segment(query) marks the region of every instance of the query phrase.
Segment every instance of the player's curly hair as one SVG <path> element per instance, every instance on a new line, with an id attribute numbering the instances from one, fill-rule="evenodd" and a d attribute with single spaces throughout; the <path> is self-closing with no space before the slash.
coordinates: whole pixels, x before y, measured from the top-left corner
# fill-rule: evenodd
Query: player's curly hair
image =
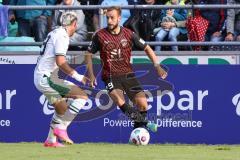
<path id="1" fill-rule="evenodd" d="M 62 14 L 60 19 L 61 25 L 61 26 L 65 27 L 71 25 L 76 19 L 77 21 L 77 14 L 75 12 L 69 11 L 67 12 L 66 12 Z"/>

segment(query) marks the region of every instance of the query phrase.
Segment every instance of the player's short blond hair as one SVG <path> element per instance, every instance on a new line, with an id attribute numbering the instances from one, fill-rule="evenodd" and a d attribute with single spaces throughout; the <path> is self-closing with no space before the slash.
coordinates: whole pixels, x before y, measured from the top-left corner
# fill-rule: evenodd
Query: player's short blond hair
<path id="1" fill-rule="evenodd" d="M 77 20 L 77 14 L 76 13 L 72 11 L 68 11 L 68 12 L 63 13 L 60 18 L 61 26 L 65 27 L 70 25 L 75 21 Z"/>

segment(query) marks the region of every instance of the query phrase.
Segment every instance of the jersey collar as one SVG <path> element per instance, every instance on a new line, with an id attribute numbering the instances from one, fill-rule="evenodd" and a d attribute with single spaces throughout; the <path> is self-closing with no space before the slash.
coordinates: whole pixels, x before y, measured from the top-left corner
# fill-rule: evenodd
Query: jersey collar
<path id="1" fill-rule="evenodd" d="M 112 35 L 115 36 L 117 36 L 121 34 L 122 30 L 122 26 L 120 26 L 120 32 L 117 34 L 113 34 L 109 31 L 107 27 L 105 28 L 107 31 L 108 32 Z"/>

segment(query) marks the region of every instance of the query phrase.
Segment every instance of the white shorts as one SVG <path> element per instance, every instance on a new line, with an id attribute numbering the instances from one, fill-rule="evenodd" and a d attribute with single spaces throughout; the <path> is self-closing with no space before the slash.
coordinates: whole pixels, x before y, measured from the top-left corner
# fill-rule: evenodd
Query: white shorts
<path id="1" fill-rule="evenodd" d="M 75 84 L 69 81 L 57 78 L 52 78 L 42 75 L 34 74 L 34 83 L 37 89 L 45 95 L 48 100 L 50 104 L 54 104 L 56 102 L 60 100 L 66 95 L 70 92 L 71 89 L 74 85 Z"/>

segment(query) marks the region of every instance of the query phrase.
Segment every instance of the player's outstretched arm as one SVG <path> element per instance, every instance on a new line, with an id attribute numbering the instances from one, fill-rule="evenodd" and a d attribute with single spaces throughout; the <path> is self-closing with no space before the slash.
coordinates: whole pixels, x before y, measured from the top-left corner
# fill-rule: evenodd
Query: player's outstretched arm
<path id="1" fill-rule="evenodd" d="M 76 71 L 71 67 L 69 65 L 66 60 L 65 56 L 61 55 L 57 55 L 56 58 L 56 63 L 62 71 L 66 74 L 70 76 L 76 80 L 83 83 L 85 85 L 89 79 L 83 75 L 78 74 L 77 71 Z"/>
<path id="2" fill-rule="evenodd" d="M 93 67 L 92 62 L 92 53 L 91 53 L 87 51 L 85 54 L 85 61 L 87 68 L 88 74 L 90 81 L 90 86 L 94 88 L 95 88 L 95 87 L 97 84 L 96 79 L 94 75 Z"/>
<path id="3" fill-rule="evenodd" d="M 158 61 L 157 57 L 154 52 L 149 45 L 147 45 L 144 50 L 147 55 L 149 58 L 153 63 L 159 75 L 162 79 L 165 79 L 166 78 L 168 73 L 161 67 Z"/>

